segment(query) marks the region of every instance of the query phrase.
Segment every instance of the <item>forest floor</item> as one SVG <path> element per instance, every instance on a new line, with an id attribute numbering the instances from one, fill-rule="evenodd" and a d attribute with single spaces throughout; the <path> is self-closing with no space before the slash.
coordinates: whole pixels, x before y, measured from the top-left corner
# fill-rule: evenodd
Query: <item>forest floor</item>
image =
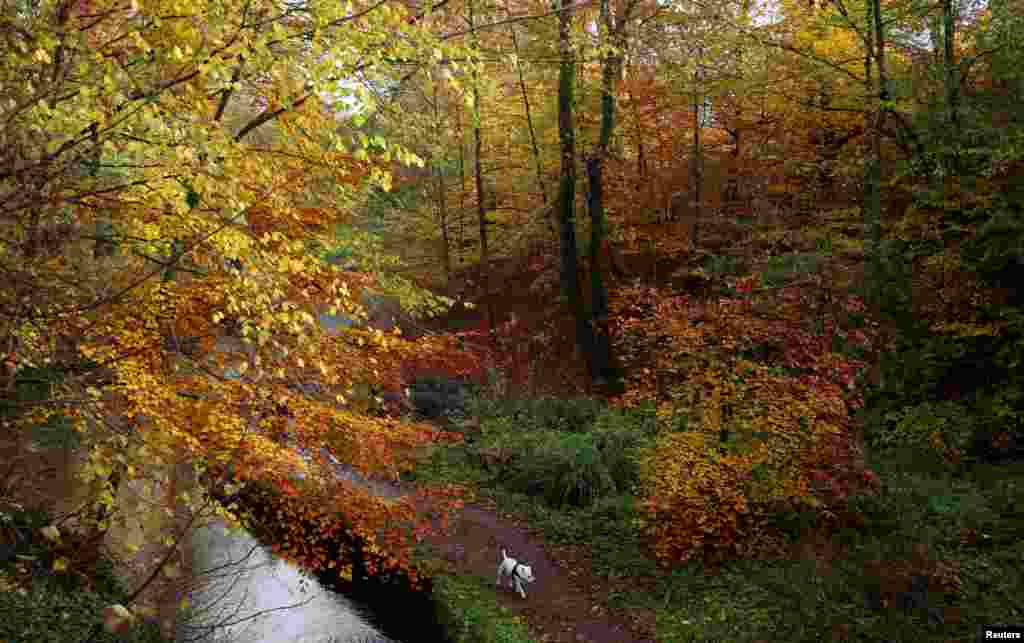
<path id="1" fill-rule="evenodd" d="M 591 564 L 589 549 L 593 544 L 584 541 L 568 544 L 547 539 L 538 525 L 532 525 L 522 506 L 502 507 L 491 496 L 475 494 L 450 516 L 447 531 L 425 539 L 426 558 L 439 564 L 442 575 L 467 581 L 482 590 L 493 591 L 502 620 L 526 622 L 534 641 L 545 643 L 653 643 L 654 614 L 649 610 L 621 605 L 615 598 L 644 590 L 635 584 L 640 578 L 618 578 L 612 586 Z M 521 563 L 531 566 L 536 581 L 525 586 L 525 600 L 504 581 L 500 588 L 494 586 L 502 549 Z M 415 483 L 401 482 L 368 481 L 348 468 L 346 478 L 380 496 L 393 498 L 410 494 Z M 420 512 L 430 512 L 429 506 L 420 506 Z M 622 581 L 633 582 L 634 586 L 623 586 Z"/>
<path id="2" fill-rule="evenodd" d="M 462 576 L 469 575 L 487 580 L 496 578 L 502 547 L 512 557 L 531 566 L 536 582 L 526 586 L 526 599 L 503 583 L 496 591 L 499 604 L 512 617 L 523 617 L 536 641 L 566 643 L 637 643 L 653 641 L 654 614 L 610 604 L 611 589 L 618 593 L 643 590 L 617 585 L 613 588 L 589 566 L 586 553 L 586 543 L 568 547 L 549 544 L 536 529 L 530 529 L 521 516 L 499 511 L 491 502 L 466 505 L 454 518 L 449 536 L 435 538 L 432 543 L 443 553 L 451 574 Z"/>

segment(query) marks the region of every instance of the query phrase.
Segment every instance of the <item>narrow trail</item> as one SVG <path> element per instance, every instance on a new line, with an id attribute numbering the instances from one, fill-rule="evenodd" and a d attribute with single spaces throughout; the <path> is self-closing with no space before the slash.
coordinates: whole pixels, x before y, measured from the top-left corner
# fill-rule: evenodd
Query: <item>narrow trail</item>
<path id="1" fill-rule="evenodd" d="M 511 556 L 531 566 L 537 580 L 525 588 L 527 595 L 525 600 L 505 584 L 496 589 L 499 603 L 513 615 L 524 617 L 537 640 L 546 643 L 655 643 L 650 631 L 654 624 L 652 614 L 608 605 L 609 581 L 595 575 L 586 563 L 573 556 L 569 548 L 555 548 L 545 542 L 542 535 L 529 529 L 514 515 L 503 513 L 482 503 L 466 504 L 452 516 L 448 535 L 428 538 L 427 542 L 449 566 L 452 574 L 460 576 L 472 575 L 494 583 L 502 547 Z M 407 495 L 410 490 L 405 484 L 366 480 L 347 467 L 337 465 L 338 475 L 381 496 L 392 498 Z"/>
<path id="2" fill-rule="evenodd" d="M 653 639 L 642 630 L 654 625 L 651 616 L 608 607 L 607 599 L 610 588 L 607 581 L 596 578 L 590 570 L 574 566 L 547 545 L 539 535 L 531 533 L 516 523 L 514 517 L 479 505 L 470 505 L 463 508 L 453 520 L 453 527 L 449 536 L 434 543 L 459 575 L 473 575 L 495 582 L 501 547 L 511 556 L 530 565 L 537 580 L 526 587 L 527 596 L 524 600 L 512 589 L 504 585 L 496 590 L 500 604 L 512 614 L 525 617 L 532 631 L 540 641 L 586 643 L 653 643 Z"/>

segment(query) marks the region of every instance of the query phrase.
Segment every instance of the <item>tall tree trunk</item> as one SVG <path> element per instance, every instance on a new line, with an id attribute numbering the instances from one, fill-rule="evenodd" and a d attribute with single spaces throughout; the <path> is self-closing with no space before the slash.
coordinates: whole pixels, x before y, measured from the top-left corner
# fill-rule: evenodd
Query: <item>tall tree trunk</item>
<path id="1" fill-rule="evenodd" d="M 560 282 L 563 295 L 567 298 L 570 311 L 575 320 L 576 334 L 576 344 L 590 365 L 593 346 L 593 333 L 584 310 L 578 277 L 578 266 L 575 224 L 576 158 L 574 103 L 576 62 L 571 40 L 573 7 L 564 0 L 559 0 L 559 42 L 560 64 L 558 100 L 558 114 L 561 161 L 558 208 L 560 231 Z"/>
<path id="2" fill-rule="evenodd" d="M 862 207 L 865 226 L 865 249 L 867 268 L 865 288 L 869 304 L 874 307 L 879 303 L 878 287 L 880 256 L 879 258 L 881 233 L 880 212 L 881 208 L 880 195 L 880 169 L 875 147 L 875 143 L 879 104 L 873 76 L 874 40 L 874 30 L 873 15 L 877 0 L 866 0 L 868 25 L 865 34 L 865 138 L 866 150 L 864 173 L 864 202 Z"/>
<path id="3" fill-rule="evenodd" d="M 877 135 L 877 140 L 873 142 L 877 152 L 876 156 L 881 162 L 881 151 L 882 129 L 887 111 L 889 110 L 888 103 L 890 99 L 890 91 L 887 73 L 886 46 L 886 40 L 881 12 L 880 0 L 872 0 L 873 6 L 872 12 L 874 33 L 875 55 L 875 62 L 878 72 L 878 87 L 879 93 Z"/>
<path id="4" fill-rule="evenodd" d="M 475 176 L 475 184 L 477 200 L 477 212 L 479 235 L 481 250 L 479 269 L 479 281 L 482 286 L 488 327 L 488 333 L 492 346 L 496 348 L 494 299 L 491 290 L 488 242 L 486 215 L 486 205 L 483 182 L 482 157 L 482 138 L 481 111 L 478 75 L 474 68 L 473 77 L 473 100 Z M 471 29 L 475 29 L 474 3 L 472 1 L 469 5 L 469 20 Z"/>
<path id="5" fill-rule="evenodd" d="M 863 212 L 865 224 L 865 250 L 866 260 L 865 293 L 869 309 L 877 318 L 881 316 L 882 306 L 882 289 L 884 277 L 881 242 L 882 238 L 881 219 L 881 144 L 883 73 L 879 73 L 879 88 L 876 93 L 873 75 L 874 62 L 878 62 L 884 52 L 884 43 L 880 26 L 880 0 L 866 0 L 868 25 L 865 34 L 866 65 L 865 84 L 865 127 L 867 151 L 864 174 L 864 197 Z M 872 383 L 884 389 L 881 362 L 885 355 L 877 353 L 874 360 L 878 366 L 873 373 L 878 378 Z"/>
<path id="6" fill-rule="evenodd" d="M 882 20 L 880 0 L 868 0 L 868 23 L 866 33 L 867 48 L 866 72 L 866 94 L 868 102 L 865 127 L 869 148 L 865 170 L 865 204 L 864 209 L 866 233 L 866 251 L 869 281 L 868 288 L 869 297 L 874 305 L 880 304 L 880 290 L 884 277 L 882 270 L 881 243 L 882 239 L 881 198 L 882 131 L 888 93 L 888 84 L 885 55 L 885 37 Z M 877 93 L 875 88 L 873 69 L 877 69 Z"/>
<path id="7" fill-rule="evenodd" d="M 458 230 L 457 250 L 459 257 L 459 262 L 460 266 L 465 262 L 465 251 L 464 247 L 466 236 L 465 237 L 466 204 L 465 200 L 466 194 L 466 178 L 465 139 L 462 121 L 462 109 L 460 105 L 460 109 L 456 110 L 457 127 L 459 134 L 459 177 L 460 181 L 459 194 L 459 207 Z"/>
<path id="8" fill-rule="evenodd" d="M 514 49 L 519 84 L 528 128 L 535 167 L 538 189 L 540 193 L 545 215 L 550 233 L 553 238 L 557 238 L 554 216 L 549 216 L 547 212 L 547 191 L 543 173 L 543 166 L 532 116 L 532 112 L 523 72 L 520 62 L 518 40 L 514 25 L 510 25 L 510 33 Z"/>
<path id="9" fill-rule="evenodd" d="M 694 117 L 693 154 L 690 176 L 691 184 L 690 202 L 693 225 L 689 227 L 692 232 L 690 242 L 695 245 L 698 240 L 700 223 L 703 213 L 703 168 L 704 162 L 702 141 L 701 137 L 703 125 L 703 96 L 702 91 L 703 71 L 699 62 L 694 73 L 693 113 Z M 698 54 L 701 58 L 704 53 L 700 49 Z"/>
<path id="10" fill-rule="evenodd" d="M 450 286 L 452 274 L 451 255 L 451 245 L 446 198 L 446 187 L 444 179 L 443 172 L 438 170 L 436 175 L 437 185 L 437 201 L 442 239 L 442 260 L 445 273 L 445 280 L 446 286 Z"/>
<path id="11" fill-rule="evenodd" d="M 447 160 L 442 156 L 440 168 L 435 159 L 434 168 L 436 179 L 438 218 L 442 239 L 442 260 L 445 273 L 445 280 L 446 286 L 450 286 L 451 280 L 451 264 L 450 241 L 446 195 L 446 189 L 443 164 Z M 440 143 L 441 131 L 440 107 L 436 81 L 434 81 L 433 88 L 435 131 L 435 135 Z"/>
<path id="12" fill-rule="evenodd" d="M 633 114 L 637 140 L 637 171 L 640 179 L 645 179 L 647 171 L 647 164 L 644 143 L 643 127 L 641 121 L 638 101 L 631 91 L 629 97 L 633 108 Z"/>
<path id="13" fill-rule="evenodd" d="M 608 298 L 601 269 L 600 252 L 605 243 L 605 218 L 603 204 L 603 166 L 608 153 L 615 125 L 616 111 L 616 81 L 620 78 L 625 44 L 620 32 L 626 17 L 620 14 L 618 26 L 613 25 L 607 0 L 601 0 L 600 9 L 602 22 L 606 35 L 616 50 L 605 54 L 602 72 L 601 125 L 598 143 L 587 162 L 589 192 L 588 203 L 591 222 L 590 256 L 591 306 L 593 337 L 593 349 L 591 363 L 591 376 L 593 380 L 607 380 L 612 377 L 612 352 L 608 324 Z"/>
<path id="14" fill-rule="evenodd" d="M 944 155 L 945 163 L 945 175 L 946 197 L 950 198 L 952 180 L 959 175 L 960 162 L 958 148 L 960 141 L 959 102 L 959 93 L 960 75 L 954 54 L 956 20 L 954 0 L 942 0 L 943 22 L 943 54 L 945 69 L 945 106 L 947 129 L 947 151 Z"/>

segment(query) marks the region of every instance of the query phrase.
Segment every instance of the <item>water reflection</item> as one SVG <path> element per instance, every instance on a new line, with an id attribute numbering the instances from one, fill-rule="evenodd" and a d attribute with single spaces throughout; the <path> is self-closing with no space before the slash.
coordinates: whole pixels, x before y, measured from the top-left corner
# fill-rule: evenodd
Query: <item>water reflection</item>
<path id="1" fill-rule="evenodd" d="M 204 586 L 190 595 L 189 617 L 178 624 L 177 643 L 205 641 L 221 643 L 393 643 L 370 624 L 361 608 L 343 596 L 326 589 L 295 566 L 273 556 L 244 531 L 227 529 L 223 524 L 216 524 L 196 531 L 192 538 L 193 570 L 202 574 Z"/>

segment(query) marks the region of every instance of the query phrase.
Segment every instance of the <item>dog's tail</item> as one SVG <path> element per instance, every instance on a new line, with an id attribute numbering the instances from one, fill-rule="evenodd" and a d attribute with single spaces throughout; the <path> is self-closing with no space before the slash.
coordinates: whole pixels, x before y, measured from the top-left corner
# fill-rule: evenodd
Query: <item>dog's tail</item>
<path id="1" fill-rule="evenodd" d="M 503 547 L 501 550 L 501 560 L 505 560 L 507 557 L 506 551 Z"/>

